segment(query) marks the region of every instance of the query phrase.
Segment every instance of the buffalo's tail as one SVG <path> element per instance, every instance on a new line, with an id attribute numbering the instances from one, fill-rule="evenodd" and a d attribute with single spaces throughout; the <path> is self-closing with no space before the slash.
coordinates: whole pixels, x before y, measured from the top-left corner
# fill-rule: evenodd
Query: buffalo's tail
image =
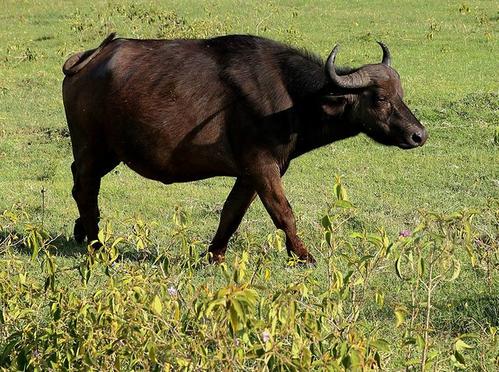
<path id="1" fill-rule="evenodd" d="M 108 44 L 114 40 L 116 33 L 111 33 L 97 48 L 77 53 L 68 58 L 64 64 L 62 68 L 63 72 L 66 76 L 71 76 L 76 74 L 82 69 Z"/>

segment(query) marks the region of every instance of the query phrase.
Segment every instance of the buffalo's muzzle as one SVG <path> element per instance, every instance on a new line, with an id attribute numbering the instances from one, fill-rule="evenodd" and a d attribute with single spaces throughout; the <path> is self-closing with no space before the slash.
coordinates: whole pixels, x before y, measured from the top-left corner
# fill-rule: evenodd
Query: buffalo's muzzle
<path id="1" fill-rule="evenodd" d="M 422 128 L 415 131 L 404 141 L 404 143 L 399 144 L 399 147 L 406 149 L 409 149 L 422 146 L 426 141 L 428 137 L 428 133 L 427 133 L 426 129 Z"/>
<path id="2" fill-rule="evenodd" d="M 426 141 L 428 137 L 427 131 L 424 129 L 416 131 L 412 134 L 411 139 L 414 145 L 418 146 L 422 146 Z"/>

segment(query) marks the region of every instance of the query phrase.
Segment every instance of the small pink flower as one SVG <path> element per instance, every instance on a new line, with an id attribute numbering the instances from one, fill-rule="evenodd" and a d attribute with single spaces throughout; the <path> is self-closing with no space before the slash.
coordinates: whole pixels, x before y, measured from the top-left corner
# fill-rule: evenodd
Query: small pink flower
<path id="1" fill-rule="evenodd" d="M 265 341 L 265 343 L 269 341 L 270 341 L 270 336 L 271 336 L 269 332 L 266 330 L 265 329 L 262 333 L 262 339 L 264 343 Z"/>
<path id="2" fill-rule="evenodd" d="M 170 286 L 167 291 L 168 291 L 168 294 L 173 297 L 174 295 L 175 297 L 178 293 L 177 289 L 173 286 Z"/>
<path id="3" fill-rule="evenodd" d="M 406 229 L 407 230 L 403 230 L 399 232 L 399 237 L 401 237 L 405 238 L 411 236 L 411 231 Z"/>

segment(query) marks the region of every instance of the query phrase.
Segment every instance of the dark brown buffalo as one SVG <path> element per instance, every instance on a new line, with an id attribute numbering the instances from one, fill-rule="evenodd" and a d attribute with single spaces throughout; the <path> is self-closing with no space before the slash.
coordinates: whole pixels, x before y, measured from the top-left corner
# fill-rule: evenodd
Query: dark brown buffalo
<path id="1" fill-rule="evenodd" d="M 405 104 L 399 75 L 390 65 L 390 52 L 382 42 L 383 58 L 381 63 L 366 65 L 357 69 L 338 69 L 334 64 L 338 46 L 334 48 L 326 63 L 314 56 L 274 41 L 254 36 L 227 36 L 204 40 L 148 40 L 114 39 L 113 33 L 96 49 L 74 54 L 64 65 L 63 99 L 74 153 L 72 168 L 74 180 L 73 195 L 81 215 L 75 222 L 75 240 L 97 240 L 99 214 L 98 197 L 101 178 L 122 161 L 143 176 L 165 183 L 184 182 L 219 176 L 237 177 L 235 183 L 224 205 L 218 229 L 209 247 L 212 261 L 223 261 L 228 242 L 255 196 L 259 196 L 276 226 L 285 232 L 287 251 L 308 262 L 315 262 L 297 235 L 294 215 L 283 190 L 281 179 L 293 158 L 319 147 L 363 132 L 378 142 L 407 149 L 423 145 L 427 138 L 427 132 Z"/>

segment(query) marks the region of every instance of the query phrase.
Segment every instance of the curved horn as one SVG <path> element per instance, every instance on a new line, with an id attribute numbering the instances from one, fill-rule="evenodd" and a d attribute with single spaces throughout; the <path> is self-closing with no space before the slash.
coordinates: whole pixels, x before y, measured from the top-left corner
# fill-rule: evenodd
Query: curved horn
<path id="1" fill-rule="evenodd" d="M 349 74 L 345 75 L 337 75 L 336 70 L 334 65 L 336 56 L 339 49 L 339 45 L 335 45 L 327 60 L 326 65 L 326 72 L 335 86 L 346 89 L 354 89 L 365 88 L 371 83 L 371 79 L 367 73 L 361 69 Z"/>
<path id="2" fill-rule="evenodd" d="M 381 49 L 382 47 L 383 53 L 382 61 L 381 63 L 385 65 L 390 66 L 391 62 L 391 56 L 390 52 L 388 48 L 383 42 L 379 41 L 376 42 L 380 45 Z"/>

